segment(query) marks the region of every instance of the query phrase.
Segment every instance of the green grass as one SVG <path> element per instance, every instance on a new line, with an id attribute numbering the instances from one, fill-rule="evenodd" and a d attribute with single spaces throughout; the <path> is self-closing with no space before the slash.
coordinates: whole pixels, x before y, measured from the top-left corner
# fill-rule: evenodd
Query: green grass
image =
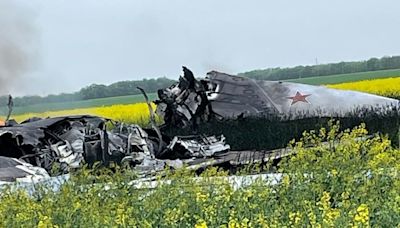
<path id="1" fill-rule="evenodd" d="M 332 84 L 336 84 L 346 82 L 350 82 L 364 80 L 382 78 L 395 77 L 400 76 L 400 69 L 397 69 L 393 70 L 389 70 L 373 71 L 356 73 L 346 74 L 342 74 L 327 76 L 312 77 L 286 80 L 284 81 L 292 82 L 308 84 L 313 85 Z"/>
<path id="2" fill-rule="evenodd" d="M 27 113 L 41 113 L 47 111 L 53 111 L 74 109 L 95 107 L 108 106 L 116 104 L 131 104 L 135 103 L 144 102 L 144 97 L 141 95 L 131 95 L 127 96 L 123 96 L 104 98 L 85 100 L 81 101 L 65 102 L 52 103 L 42 104 L 38 104 L 20 107 L 14 107 L 13 114 L 17 115 Z M 4 106 L 0 108 L 0 115 L 5 116 L 7 112 L 8 108 Z M 156 93 L 149 93 L 148 95 L 150 100 L 154 100 L 157 96 Z"/>

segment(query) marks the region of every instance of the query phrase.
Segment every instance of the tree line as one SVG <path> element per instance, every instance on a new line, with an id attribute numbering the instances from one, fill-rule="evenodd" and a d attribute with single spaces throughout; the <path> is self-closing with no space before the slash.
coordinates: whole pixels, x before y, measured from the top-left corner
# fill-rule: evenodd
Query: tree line
<path id="1" fill-rule="evenodd" d="M 38 96 L 32 96 L 14 97 L 14 106 L 24 106 L 42 103 L 67 102 L 72 101 L 76 101 L 100 98 L 120 96 L 141 94 L 137 87 L 143 88 L 146 92 L 151 93 L 156 92 L 158 89 L 167 87 L 176 81 L 163 77 L 155 79 L 145 79 L 137 81 L 121 81 L 108 85 L 98 84 L 94 84 L 87 86 L 83 88 L 77 92 L 73 93 L 63 93 L 56 95 L 49 95 L 44 97 Z M 8 102 L 8 96 L 0 96 L 0 106 L 6 106 Z"/>
<path id="2" fill-rule="evenodd" d="M 400 69 L 400 56 L 393 56 L 389 57 L 374 58 L 364 61 L 360 61 L 344 62 L 306 66 L 299 66 L 287 68 L 271 68 L 246 72 L 239 75 L 251 78 L 265 80 L 280 80 L 318 76 L 325 76 L 337 74 L 353 73 L 371 71 L 394 69 Z M 26 96 L 14 98 L 14 106 L 24 106 L 43 103 L 63 102 L 85 100 L 99 98 L 140 94 L 140 92 L 136 87 L 140 87 L 149 93 L 155 92 L 159 89 L 169 86 L 176 81 L 164 77 L 154 79 L 146 79 L 135 81 L 120 81 L 109 85 L 97 84 L 93 84 L 83 88 L 77 92 L 73 93 L 63 93 L 56 95 L 49 95 L 44 97 L 38 96 Z M 8 101 L 8 96 L 0 96 L 0 106 L 6 106 Z"/>
<path id="3" fill-rule="evenodd" d="M 311 77 L 318 76 L 325 76 L 339 74 L 355 73 L 362 72 L 382 70 L 396 69 L 400 69 L 400 56 L 387 56 L 380 58 L 372 58 L 368 60 L 364 61 L 360 61 L 344 62 L 325 64 L 306 66 L 300 66 L 285 68 L 271 68 L 251 71 L 239 74 L 239 75 L 256 79 L 265 80 L 283 80 L 290 79 Z"/>

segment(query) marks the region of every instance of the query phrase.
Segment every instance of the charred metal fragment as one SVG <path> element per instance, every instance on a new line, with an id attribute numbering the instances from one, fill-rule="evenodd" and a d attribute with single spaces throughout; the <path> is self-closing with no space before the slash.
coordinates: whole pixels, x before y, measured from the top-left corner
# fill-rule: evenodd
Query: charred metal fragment
<path id="1" fill-rule="evenodd" d="M 216 154 L 228 151 L 230 147 L 226 145 L 224 136 L 210 136 L 176 137 L 172 140 L 156 129 L 143 129 L 137 125 L 120 123 L 116 123 L 112 130 L 107 130 L 106 123 L 111 121 L 100 117 L 82 115 L 84 116 L 75 116 L 59 117 L 43 119 L 33 118 L 16 125 L 0 127 L 0 156 L 7 157 L 28 164 L 33 167 L 40 168 L 53 175 L 57 175 L 70 172 L 70 170 L 78 168 L 85 164 L 92 165 L 97 162 L 107 166 L 111 163 L 124 164 L 136 170 L 142 175 L 148 175 L 162 170 L 167 167 L 173 168 L 180 167 L 183 163 L 183 159 L 210 158 Z M 7 170 L 1 169 L 5 176 L 10 176 L 9 172 L 14 172 L 14 177 L 19 178 L 25 175 L 22 171 L 6 166 Z"/>
<path id="2" fill-rule="evenodd" d="M 6 122 L 9 120 L 13 109 L 14 104 L 13 99 L 11 95 L 9 95 L 8 100 L 7 107 L 8 105 L 8 113 L 6 118 Z"/>
<path id="3" fill-rule="evenodd" d="M 158 91 L 159 100 L 153 102 L 158 105 L 156 112 L 159 116 L 163 117 L 164 121 L 167 126 L 184 127 L 192 127 L 195 132 L 198 123 L 207 121 L 212 111 L 210 109 L 206 94 L 206 90 L 203 84 L 199 81 L 195 79 L 193 74 L 187 67 L 183 67 L 184 76 L 179 78 L 179 82 L 167 88 Z"/>

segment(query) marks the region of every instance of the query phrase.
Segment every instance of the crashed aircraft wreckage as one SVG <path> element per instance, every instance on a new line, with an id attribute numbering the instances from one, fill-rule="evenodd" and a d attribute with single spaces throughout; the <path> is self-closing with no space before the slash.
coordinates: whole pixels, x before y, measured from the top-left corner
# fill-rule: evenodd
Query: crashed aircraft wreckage
<path id="1" fill-rule="evenodd" d="M 110 120 L 94 116 L 81 115 L 83 116 L 73 116 L 42 119 L 36 118 L 8 126 L 0 127 L 0 181 L 21 181 L 46 179 L 50 173 L 55 171 L 55 175 L 67 173 L 72 169 L 79 168 L 85 163 L 91 165 L 98 161 L 107 166 L 110 162 L 127 165 L 136 170 L 140 176 L 146 176 L 168 168 L 180 168 L 184 166 L 188 168 L 195 169 L 226 163 L 233 165 L 245 164 L 256 161 L 261 162 L 284 156 L 280 150 L 260 152 L 248 151 L 239 152 L 230 150 L 230 146 L 226 144 L 224 136 L 176 136 L 171 139 L 163 134 L 160 139 L 153 129 L 143 129 L 136 125 L 128 125 L 117 122 L 112 130 L 107 130 L 106 123 L 114 123 Z"/>
<path id="2" fill-rule="evenodd" d="M 167 88 L 158 91 L 159 100 L 154 101 L 157 105 L 157 114 L 162 117 L 167 125 L 176 126 L 192 126 L 207 121 L 212 118 L 221 119 L 227 119 L 247 117 L 256 117 L 271 118 L 283 120 L 289 120 L 313 117 L 345 117 L 350 115 L 359 114 L 359 110 L 373 110 L 383 115 L 384 113 L 400 107 L 398 100 L 360 92 L 332 89 L 321 86 L 315 86 L 289 82 L 256 80 L 213 71 L 207 73 L 206 79 L 196 80 L 191 71 L 183 66 L 184 76 L 179 78 L 179 82 Z"/>
<path id="3" fill-rule="evenodd" d="M 253 163 L 260 163 L 278 159 L 293 153 L 288 149 L 281 149 L 266 151 L 231 151 L 223 136 L 209 136 L 197 135 L 168 137 L 152 122 L 152 129 L 145 129 L 133 124 L 118 123 L 108 119 L 94 116 L 82 115 L 41 119 L 32 118 L 20 123 L 8 120 L 6 126 L 0 127 L 0 182 L 24 181 L 45 179 L 52 175 L 64 174 L 85 164 L 92 165 L 97 162 L 106 166 L 112 162 L 128 166 L 137 171 L 140 176 L 148 176 L 168 168 L 173 169 L 184 167 L 195 170 L 217 165 L 238 166 Z M 178 83 L 158 91 L 159 100 L 155 101 L 158 115 L 162 117 L 166 125 L 177 127 L 194 126 L 212 118 L 220 119 L 241 118 L 252 116 L 276 116 L 282 119 L 294 119 L 309 116 L 344 116 L 360 107 L 369 108 L 378 108 L 382 112 L 393 107 L 399 107 L 399 101 L 392 99 L 358 92 L 334 90 L 323 87 L 284 82 L 266 81 L 259 81 L 212 71 L 203 80 L 197 80 L 189 69 L 183 67 L 184 75 L 180 78 Z M 154 114 L 149 104 L 152 121 Z M 108 123 L 114 125 L 111 129 L 107 129 Z"/>

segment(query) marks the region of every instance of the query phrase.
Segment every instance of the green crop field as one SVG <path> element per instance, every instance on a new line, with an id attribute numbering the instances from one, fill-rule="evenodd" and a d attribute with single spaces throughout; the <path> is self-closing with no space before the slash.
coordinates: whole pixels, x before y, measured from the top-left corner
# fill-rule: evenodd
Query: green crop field
<path id="1" fill-rule="evenodd" d="M 141 95 L 131 95 L 127 96 L 123 96 L 104 98 L 85 100 L 81 101 L 65 102 L 38 104 L 21 107 L 14 107 L 13 114 L 35 113 L 39 113 L 47 111 L 51 111 L 64 110 L 86 108 L 95 107 L 108 106 L 116 104 L 131 104 L 135 103 L 144 102 L 144 97 Z M 7 107 L 3 106 L 4 107 L 0 107 L 0 115 L 5 116 L 8 110 Z M 156 93 L 149 93 L 148 95 L 150 100 L 156 99 Z"/>
<path id="2" fill-rule="evenodd" d="M 394 77 L 400 76 L 400 69 L 396 69 L 394 70 L 389 70 L 373 71 L 356 73 L 346 74 L 333 75 L 329 76 L 324 76 L 304 78 L 286 80 L 284 81 L 292 82 L 309 84 L 313 85 L 330 84 L 336 84 L 346 82 L 350 82 L 364 80 L 381 78 Z"/>

